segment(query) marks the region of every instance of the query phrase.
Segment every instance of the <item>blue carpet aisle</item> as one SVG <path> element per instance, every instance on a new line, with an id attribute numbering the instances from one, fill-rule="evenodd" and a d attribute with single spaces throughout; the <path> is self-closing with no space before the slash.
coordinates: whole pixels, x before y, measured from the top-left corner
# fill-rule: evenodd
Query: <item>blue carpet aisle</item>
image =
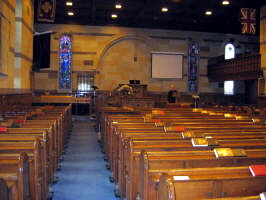
<path id="1" fill-rule="evenodd" d="M 114 184 L 109 182 L 109 178 L 110 172 L 106 170 L 105 163 L 99 145 L 97 141 L 97 135 L 93 128 L 93 124 L 88 117 L 75 116 L 73 122 L 73 126 L 72 135 L 70 141 L 66 150 L 66 155 L 64 156 L 64 160 L 61 164 L 62 170 L 56 173 L 60 181 L 53 186 L 52 190 L 54 194 L 53 200 L 118 200 L 114 195 L 113 191 L 114 187 Z"/>

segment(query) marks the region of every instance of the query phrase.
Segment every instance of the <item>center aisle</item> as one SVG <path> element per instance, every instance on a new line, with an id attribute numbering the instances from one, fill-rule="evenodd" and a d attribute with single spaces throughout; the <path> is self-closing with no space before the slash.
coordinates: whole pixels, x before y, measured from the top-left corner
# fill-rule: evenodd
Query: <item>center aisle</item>
<path id="1" fill-rule="evenodd" d="M 54 194 L 53 200 L 118 200 L 114 196 L 113 190 L 115 186 L 109 182 L 109 178 L 110 172 L 106 170 L 105 165 L 106 164 L 103 159 L 103 155 L 101 152 L 99 145 L 97 141 L 97 135 L 93 128 L 93 124 L 88 117 L 79 116 L 75 116 L 76 119 L 73 122 L 73 126 L 72 135 L 70 141 L 66 150 L 66 155 L 64 156 L 64 160 L 61 164 L 62 168 L 62 171 L 57 172 L 57 174 L 59 181 L 53 186 L 52 190 Z"/>

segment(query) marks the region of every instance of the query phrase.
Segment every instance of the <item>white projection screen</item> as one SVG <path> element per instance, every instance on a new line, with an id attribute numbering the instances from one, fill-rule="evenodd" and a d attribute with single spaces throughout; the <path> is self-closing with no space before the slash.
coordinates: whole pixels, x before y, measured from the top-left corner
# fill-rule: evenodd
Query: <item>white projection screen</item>
<path id="1" fill-rule="evenodd" d="M 183 53 L 161 52 L 151 52 L 151 77 L 154 78 L 160 78 L 165 79 L 163 78 L 172 79 L 182 79 L 183 69 Z"/>

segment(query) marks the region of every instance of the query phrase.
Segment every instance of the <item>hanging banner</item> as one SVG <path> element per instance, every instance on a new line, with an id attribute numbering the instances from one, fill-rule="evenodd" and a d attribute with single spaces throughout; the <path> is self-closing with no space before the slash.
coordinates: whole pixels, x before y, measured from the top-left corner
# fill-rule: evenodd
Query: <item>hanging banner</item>
<path id="1" fill-rule="evenodd" d="M 240 9 L 241 15 L 241 19 L 240 19 L 242 26 L 242 31 L 241 29 L 242 34 L 256 34 L 256 9 L 250 8 L 242 8 Z"/>
<path id="2" fill-rule="evenodd" d="M 54 22 L 55 18 L 56 1 L 57 0 L 39 0 L 38 3 L 38 9 L 37 16 L 37 20 L 43 22 Z"/>
<path id="3" fill-rule="evenodd" d="M 197 93 L 198 91 L 198 80 L 199 62 L 199 46 L 196 42 L 192 42 L 189 44 L 188 59 L 188 91 L 192 93 Z"/>

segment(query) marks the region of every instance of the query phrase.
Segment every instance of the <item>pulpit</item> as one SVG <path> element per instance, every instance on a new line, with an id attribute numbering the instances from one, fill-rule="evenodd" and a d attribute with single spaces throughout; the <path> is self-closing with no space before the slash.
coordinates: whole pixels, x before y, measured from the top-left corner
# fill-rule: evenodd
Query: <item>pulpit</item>
<path id="1" fill-rule="evenodd" d="M 134 84 L 125 84 L 127 85 L 131 87 L 133 91 L 133 94 L 130 96 L 139 97 L 143 97 L 147 96 L 147 85 Z M 126 85 L 124 84 L 119 84 L 119 88 L 124 85 Z"/>

